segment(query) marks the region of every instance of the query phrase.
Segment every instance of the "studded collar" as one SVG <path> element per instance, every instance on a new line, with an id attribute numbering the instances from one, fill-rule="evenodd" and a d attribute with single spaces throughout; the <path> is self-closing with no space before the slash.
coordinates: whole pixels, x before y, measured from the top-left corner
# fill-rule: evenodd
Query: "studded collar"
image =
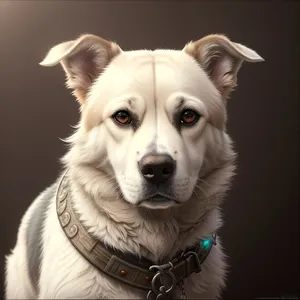
<path id="1" fill-rule="evenodd" d="M 148 291 L 147 299 L 170 299 L 175 286 L 183 282 L 183 280 L 192 274 L 201 272 L 201 265 L 209 254 L 211 249 L 216 243 L 216 238 L 215 234 L 208 238 L 200 241 L 195 245 L 176 255 L 172 260 L 160 265 L 156 265 L 146 258 L 140 258 L 130 253 L 125 253 L 107 246 L 90 234 L 80 221 L 78 215 L 73 208 L 70 197 L 67 174 L 65 173 L 61 179 L 57 190 L 56 199 L 56 205 L 58 218 L 62 228 L 67 237 L 77 251 L 91 264 L 101 272 L 123 283 L 136 288 Z"/>

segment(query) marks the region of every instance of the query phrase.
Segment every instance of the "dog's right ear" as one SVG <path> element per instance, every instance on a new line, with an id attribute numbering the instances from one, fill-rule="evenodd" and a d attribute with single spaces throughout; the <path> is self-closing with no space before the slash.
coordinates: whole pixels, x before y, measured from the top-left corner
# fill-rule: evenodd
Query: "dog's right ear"
<path id="1" fill-rule="evenodd" d="M 40 65 L 50 67 L 60 63 L 65 71 L 67 78 L 67 87 L 73 89 L 73 92 L 80 104 L 84 104 L 86 99 L 86 95 L 93 81 L 103 72 L 105 68 L 115 56 L 122 52 L 121 48 L 113 42 L 111 42 L 94 35 L 88 34 L 80 36 L 77 40 L 60 43 L 52 48 L 50 50 Z"/>

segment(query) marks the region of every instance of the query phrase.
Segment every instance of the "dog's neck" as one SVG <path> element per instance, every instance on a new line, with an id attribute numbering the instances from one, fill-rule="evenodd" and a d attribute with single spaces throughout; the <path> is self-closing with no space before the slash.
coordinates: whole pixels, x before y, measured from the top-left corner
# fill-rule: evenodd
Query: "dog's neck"
<path id="1" fill-rule="evenodd" d="M 218 229 L 221 225 L 218 208 L 219 192 L 214 187 L 214 191 L 210 191 L 209 184 L 206 184 L 205 192 L 206 198 L 201 199 L 201 196 L 192 197 L 186 204 L 166 210 L 151 210 L 137 207 L 126 202 L 122 199 L 119 199 L 112 189 L 107 189 L 107 182 L 103 181 L 103 176 L 99 171 L 85 166 L 85 172 L 89 172 L 89 178 L 94 178 L 88 182 L 83 176 L 79 178 L 77 174 L 82 174 L 82 169 L 79 173 L 76 168 L 69 170 L 72 199 L 75 210 L 79 213 L 80 221 L 88 228 L 89 232 L 103 242 L 114 248 L 124 251 L 130 252 L 138 256 L 142 256 L 156 262 L 164 258 L 170 258 L 177 252 L 191 246 L 199 239 L 209 236 Z M 107 191 L 104 195 L 97 192 L 102 190 Z M 98 185 L 103 182 L 103 187 Z"/>

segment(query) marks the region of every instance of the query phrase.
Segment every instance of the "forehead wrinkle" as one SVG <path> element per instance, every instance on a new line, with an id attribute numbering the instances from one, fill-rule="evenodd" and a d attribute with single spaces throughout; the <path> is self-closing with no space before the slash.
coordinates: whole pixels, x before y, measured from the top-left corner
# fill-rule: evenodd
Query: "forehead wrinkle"
<path id="1" fill-rule="evenodd" d="M 164 89 L 164 87 L 161 83 L 161 78 L 159 67 L 162 65 L 167 65 L 170 69 L 178 71 L 178 68 L 174 61 L 170 61 L 169 57 L 160 54 L 164 53 L 159 50 L 154 52 L 154 61 L 153 68 L 154 76 L 153 74 L 154 80 L 154 89 L 155 117 L 156 131 L 155 140 L 151 142 L 152 150 L 155 144 L 155 150 L 156 152 L 160 151 L 164 151 L 162 144 L 158 145 L 160 139 L 159 135 L 163 135 L 164 131 L 166 130 L 165 126 L 167 125 L 166 122 L 168 122 L 168 115 L 166 115 L 167 119 L 162 116 L 163 110 L 159 112 L 158 110 L 163 108 L 159 103 L 160 100 L 163 103 L 166 99 L 160 99 L 159 95 L 160 89 Z M 177 77 L 177 72 L 172 73 Z"/>
<path id="2" fill-rule="evenodd" d="M 156 76 L 156 59 L 155 55 L 152 55 L 153 58 L 152 63 L 153 81 L 153 94 L 154 100 L 153 98 L 154 104 L 154 123 L 156 124 L 156 128 L 155 135 L 153 138 L 152 144 L 154 148 L 154 150 L 157 150 L 157 137 L 159 130 L 158 117 L 158 113 L 157 111 L 158 107 L 157 103 L 158 99 L 157 95 Z"/>

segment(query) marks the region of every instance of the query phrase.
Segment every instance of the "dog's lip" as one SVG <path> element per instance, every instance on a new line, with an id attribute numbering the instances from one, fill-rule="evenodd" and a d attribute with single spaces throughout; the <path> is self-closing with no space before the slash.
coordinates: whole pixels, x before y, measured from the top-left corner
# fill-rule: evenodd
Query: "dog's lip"
<path id="1" fill-rule="evenodd" d="M 177 204 L 180 203 L 175 199 L 174 199 L 169 196 L 158 193 L 159 194 L 157 194 L 147 197 L 141 201 L 140 202 L 139 204 L 146 203 L 150 203 L 154 205 L 158 204 L 169 203 L 173 202 Z"/>
<path id="2" fill-rule="evenodd" d="M 172 200 L 168 197 L 160 194 L 157 194 L 153 195 L 147 198 L 152 199 L 158 199 L 159 200 L 161 199 L 164 200 L 162 199 L 167 200 Z"/>
<path id="3" fill-rule="evenodd" d="M 147 197 L 147 199 L 142 200 L 138 205 L 138 206 L 143 207 L 150 209 L 166 209 L 176 205 L 180 203 L 179 202 L 175 200 L 165 196 L 159 195 L 154 195 L 156 196 Z"/>

